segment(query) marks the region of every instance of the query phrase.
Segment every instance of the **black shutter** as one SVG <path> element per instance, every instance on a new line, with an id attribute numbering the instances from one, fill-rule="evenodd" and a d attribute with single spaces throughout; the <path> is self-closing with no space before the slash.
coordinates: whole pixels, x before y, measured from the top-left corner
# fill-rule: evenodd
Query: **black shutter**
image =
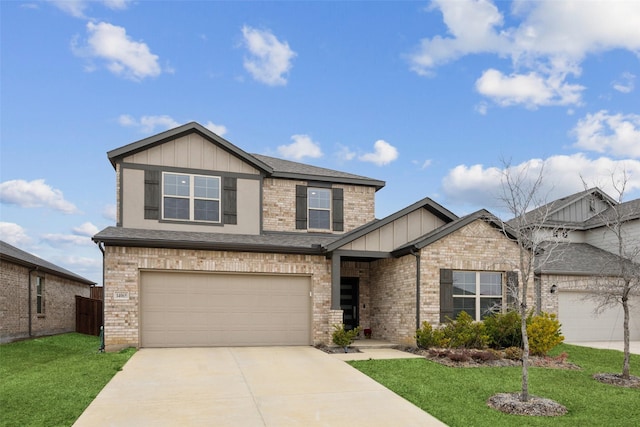
<path id="1" fill-rule="evenodd" d="M 297 185 L 296 188 L 296 229 L 307 229 L 307 186 Z"/>
<path id="2" fill-rule="evenodd" d="M 332 204 L 333 226 L 333 231 L 344 231 L 344 211 L 343 188 L 333 188 L 332 191 Z"/>
<path id="3" fill-rule="evenodd" d="M 160 219 L 159 209 L 160 211 L 160 187 L 161 171 L 155 170 L 145 170 L 144 183 L 144 219 Z"/>
<path id="4" fill-rule="evenodd" d="M 453 319 L 453 270 L 449 269 L 440 269 L 440 322 L 444 323 L 449 321 L 449 319 Z"/>
<path id="5" fill-rule="evenodd" d="M 518 301 L 519 288 L 518 290 L 519 285 L 518 272 L 514 271 L 509 271 L 506 273 L 507 285 L 507 308 L 517 310 L 516 305 Z"/>
<path id="6" fill-rule="evenodd" d="M 223 177 L 223 196 L 222 200 L 223 208 L 223 224 L 237 224 L 237 179 L 233 177 Z"/>

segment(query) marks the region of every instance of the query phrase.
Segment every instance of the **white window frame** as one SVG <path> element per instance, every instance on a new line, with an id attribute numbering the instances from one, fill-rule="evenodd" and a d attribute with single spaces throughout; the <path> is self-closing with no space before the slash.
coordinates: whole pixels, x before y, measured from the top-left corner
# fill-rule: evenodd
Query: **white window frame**
<path id="1" fill-rule="evenodd" d="M 161 202 L 161 216 L 163 220 L 172 221 L 207 222 L 208 223 L 221 223 L 222 213 L 222 181 L 220 176 L 213 176 L 196 174 L 192 174 L 176 172 L 162 172 L 162 179 Z M 189 219 L 179 218 L 170 218 L 165 216 L 165 198 L 186 199 L 189 201 Z M 169 175 L 187 176 L 189 180 L 189 196 L 165 194 L 165 177 Z M 213 201 L 218 202 L 218 218 L 215 220 L 211 220 L 195 219 L 195 200 Z M 208 179 L 213 179 L 217 180 L 218 186 L 218 197 L 195 197 L 195 181 L 197 177 Z"/>
<path id="2" fill-rule="evenodd" d="M 501 299 L 501 307 L 504 306 L 504 300 L 505 278 L 506 274 L 504 272 L 492 271 L 480 271 L 458 270 L 453 271 L 454 283 L 454 293 L 455 291 L 455 279 L 456 273 L 475 273 L 475 294 L 471 295 L 457 295 L 453 293 L 454 300 L 463 298 L 466 299 L 475 299 L 475 316 L 474 320 L 478 321 L 482 320 L 481 303 L 482 299 Z M 498 295 L 481 295 L 481 283 L 480 278 L 481 274 L 493 274 L 500 275 L 500 289 L 501 293 Z"/>
<path id="3" fill-rule="evenodd" d="M 318 230 L 327 231 L 332 229 L 332 192 L 330 188 L 307 187 L 307 221 L 309 230 Z M 311 211 L 325 211 L 329 213 L 328 223 L 326 228 L 320 227 L 311 227 Z M 326 192 L 328 195 L 328 207 L 323 207 L 311 206 L 311 196 L 314 191 L 317 192 Z"/>

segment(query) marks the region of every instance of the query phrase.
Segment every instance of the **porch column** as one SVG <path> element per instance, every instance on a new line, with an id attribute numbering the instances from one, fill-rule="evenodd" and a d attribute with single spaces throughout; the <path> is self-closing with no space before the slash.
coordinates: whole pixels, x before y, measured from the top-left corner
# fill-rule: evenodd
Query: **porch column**
<path id="1" fill-rule="evenodd" d="M 341 260 L 341 256 L 334 252 L 332 257 L 331 270 L 331 310 L 341 310 L 340 297 L 340 284 L 341 274 L 340 270 Z"/>

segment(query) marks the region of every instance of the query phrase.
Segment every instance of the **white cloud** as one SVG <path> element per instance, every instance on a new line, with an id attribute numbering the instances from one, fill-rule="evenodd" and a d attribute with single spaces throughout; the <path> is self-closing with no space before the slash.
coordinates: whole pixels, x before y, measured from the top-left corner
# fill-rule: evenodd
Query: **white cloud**
<path id="1" fill-rule="evenodd" d="M 287 81 L 285 76 L 290 70 L 292 66 L 291 61 L 296 55 L 287 42 L 280 42 L 270 31 L 256 29 L 245 25 L 242 28 L 244 43 L 251 56 L 244 58 L 244 67 L 253 77 L 256 80 L 271 86 L 286 85 Z"/>
<path id="2" fill-rule="evenodd" d="M 123 10 L 127 8 L 131 0 L 104 0 L 100 1 L 82 0 L 48 0 L 64 12 L 72 16 L 79 18 L 86 18 L 85 12 L 91 4 L 96 4 L 100 3 L 112 10 Z"/>
<path id="3" fill-rule="evenodd" d="M 433 162 L 432 159 L 428 159 L 423 162 L 422 161 L 421 169 L 426 169 L 431 166 Z"/>
<path id="4" fill-rule="evenodd" d="M 79 226 L 72 229 L 74 235 L 80 236 L 91 237 L 99 232 L 99 230 L 95 225 L 90 222 L 85 222 Z"/>
<path id="5" fill-rule="evenodd" d="M 590 186 L 596 185 L 613 196 L 615 192 L 611 184 L 611 176 L 619 177 L 625 170 L 629 181 L 627 187 L 627 193 L 640 189 L 640 161 L 634 160 L 627 160 L 619 161 L 604 157 L 591 159 L 581 153 L 570 155 L 560 155 L 552 156 L 546 159 L 533 159 L 511 166 L 515 173 L 527 171 L 530 182 L 538 176 L 540 168 L 544 167 L 542 188 L 540 194 L 547 195 L 547 202 L 584 190 L 583 179 Z M 460 165 L 450 170 L 442 182 L 444 192 L 447 196 L 448 202 L 458 204 L 494 209 L 500 205 L 498 198 L 501 191 L 501 186 L 504 170 L 499 167 L 486 167 L 479 164 L 470 166 Z"/>
<path id="6" fill-rule="evenodd" d="M 612 87 L 616 90 L 622 93 L 631 93 L 635 88 L 635 80 L 636 76 L 629 72 L 623 72 L 620 78 L 612 83 Z"/>
<path id="7" fill-rule="evenodd" d="M 181 124 L 168 115 L 146 115 L 137 119 L 129 115 L 120 115 L 118 119 L 119 124 L 126 127 L 135 127 L 139 128 L 139 131 L 143 133 L 155 133 L 157 129 L 162 130 L 172 129 L 181 125 Z"/>
<path id="8" fill-rule="evenodd" d="M 223 136 L 227 133 L 227 129 L 224 125 L 214 124 L 213 122 L 209 121 L 203 126 L 206 128 L 219 136 Z"/>
<path id="9" fill-rule="evenodd" d="M 25 246 L 31 243 L 31 238 L 27 234 L 25 230 L 19 225 L 14 223 L 4 222 L 0 222 L 0 238 L 7 243 L 20 248 Z"/>
<path id="10" fill-rule="evenodd" d="M 584 87 L 579 85 L 572 85 L 564 82 L 564 77 L 558 78 L 554 76 L 543 76 L 533 71 L 527 74 L 513 74 L 506 76 L 496 69 L 488 69 L 476 82 L 476 88 L 479 93 L 494 100 L 498 105 L 507 106 L 518 104 L 522 104 L 530 108 L 534 108 L 538 106 L 579 104 Z"/>
<path id="11" fill-rule="evenodd" d="M 398 158 L 398 152 L 396 148 L 387 142 L 383 140 L 377 140 L 374 144 L 374 152 L 368 153 L 359 156 L 359 160 L 372 163 L 378 166 L 382 166 L 390 163 Z"/>
<path id="12" fill-rule="evenodd" d="M 61 245 L 73 245 L 75 246 L 80 245 L 89 246 L 93 244 L 93 243 L 90 237 L 71 234 L 61 234 L 49 233 L 41 236 L 42 240 L 54 246 Z"/>
<path id="13" fill-rule="evenodd" d="M 56 256 L 51 259 L 53 263 L 63 266 L 71 271 L 80 273 L 87 272 L 93 273 L 92 275 L 98 274 L 102 266 L 102 260 L 97 254 L 94 258 L 71 255 L 64 256 Z"/>
<path id="14" fill-rule="evenodd" d="M 354 159 L 356 155 L 356 153 L 349 148 L 349 147 L 338 144 L 338 149 L 335 155 L 338 159 L 340 161 L 350 161 Z"/>
<path id="15" fill-rule="evenodd" d="M 104 22 L 94 23 L 88 21 L 87 26 L 88 38 L 85 46 L 79 46 L 77 38 L 72 42 L 72 49 L 75 54 L 82 57 L 100 59 L 106 61 L 106 66 L 112 73 L 135 81 L 139 81 L 145 78 L 158 76 L 162 71 L 158 63 L 158 56 L 152 53 L 146 43 L 132 40 L 127 34 L 125 28 Z M 91 64 L 90 69 L 95 68 Z"/>
<path id="16" fill-rule="evenodd" d="M 640 115 L 636 114 L 610 114 L 605 110 L 601 110 L 593 114 L 587 114 L 583 119 L 579 120 L 577 124 L 571 132 L 576 138 L 576 142 L 573 146 L 600 153 L 609 153 L 616 156 L 628 156 L 633 158 L 640 159 Z"/>
<path id="17" fill-rule="evenodd" d="M 38 179 L 29 182 L 22 180 L 11 180 L 0 183 L 0 202 L 7 204 L 13 204 L 21 207 L 28 208 L 46 207 L 68 214 L 80 213 L 74 204 L 64 199 L 62 191 L 53 188 L 45 183 L 45 179 Z"/>
<path id="18" fill-rule="evenodd" d="M 277 150 L 280 155 L 288 159 L 300 160 L 307 157 L 310 158 L 319 158 L 323 156 L 323 154 L 318 143 L 314 142 L 308 135 L 301 134 L 297 134 L 290 137 L 294 142 L 288 145 L 278 146 Z"/>
<path id="19" fill-rule="evenodd" d="M 521 104 L 531 107 L 535 105 L 580 105 L 582 86 L 565 82 L 569 76 L 579 77 L 581 70 L 580 64 L 589 55 L 616 49 L 622 49 L 637 53 L 640 48 L 640 2 L 625 1 L 605 2 L 600 1 L 544 0 L 532 2 L 518 1 L 511 4 L 511 22 L 518 21 L 515 26 L 506 26 L 503 13 L 490 0 L 467 0 L 461 1 L 433 0 L 431 9 L 441 12 L 448 31 L 447 37 L 439 35 L 421 40 L 419 46 L 409 59 L 411 69 L 421 75 L 434 75 L 434 68 L 471 54 L 491 54 L 511 59 L 513 70 L 509 73 L 487 69 L 477 84 L 478 90 L 503 106 Z M 531 93 L 532 87 L 539 87 L 543 92 L 539 96 Z M 617 88 L 627 88 L 626 84 L 619 84 Z"/>
<path id="20" fill-rule="evenodd" d="M 114 222 L 117 220 L 117 210 L 116 205 L 108 204 L 110 205 L 106 205 L 103 207 L 102 214 L 103 218 L 110 220 Z"/>

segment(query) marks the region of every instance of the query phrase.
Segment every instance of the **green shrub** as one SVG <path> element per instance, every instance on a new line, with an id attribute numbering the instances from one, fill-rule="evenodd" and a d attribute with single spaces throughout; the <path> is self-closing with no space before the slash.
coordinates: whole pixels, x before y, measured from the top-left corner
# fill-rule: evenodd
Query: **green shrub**
<path id="1" fill-rule="evenodd" d="M 357 337 L 360 332 L 361 328 L 360 326 L 348 331 L 344 329 L 344 324 L 336 325 L 338 324 L 334 325 L 334 331 L 332 337 L 333 343 L 337 345 L 346 349 L 353 341 Z"/>
<path id="2" fill-rule="evenodd" d="M 563 342 L 564 338 L 561 334 L 560 327 L 561 326 L 555 315 L 542 312 L 538 315 L 532 317 L 527 326 L 527 332 L 529 339 L 529 347 L 532 355 L 544 356 L 552 349 L 559 344 Z"/>
<path id="3" fill-rule="evenodd" d="M 486 332 L 489 337 L 489 344 L 492 348 L 499 349 L 511 347 L 522 347 L 522 341 L 521 318 L 517 311 L 509 311 L 505 313 L 496 313 L 484 319 Z"/>
<path id="4" fill-rule="evenodd" d="M 482 349 L 488 346 L 489 336 L 486 334 L 484 322 L 475 322 L 471 316 L 464 311 L 461 311 L 456 318 L 456 320 L 446 325 L 443 330 L 445 339 L 449 340 L 449 347 L 458 348 L 469 348 Z"/>
<path id="5" fill-rule="evenodd" d="M 421 328 L 416 331 L 416 342 L 418 347 L 425 349 L 433 347 L 448 347 L 449 341 L 451 341 L 444 336 L 444 332 L 442 328 L 433 328 L 428 322 L 424 321 Z"/>

